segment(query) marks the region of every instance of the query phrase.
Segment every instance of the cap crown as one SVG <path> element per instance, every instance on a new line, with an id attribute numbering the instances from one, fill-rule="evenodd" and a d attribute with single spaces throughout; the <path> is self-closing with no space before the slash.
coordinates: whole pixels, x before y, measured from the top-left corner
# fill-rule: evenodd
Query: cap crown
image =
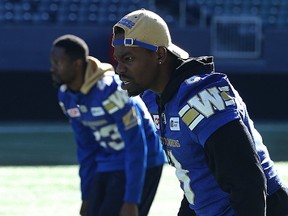
<path id="1" fill-rule="evenodd" d="M 141 9 L 130 13 L 122 18 L 115 26 L 123 28 L 125 32 L 125 38 L 132 38 L 138 41 L 141 41 L 152 45 L 159 46 L 163 46 L 168 47 L 171 42 L 171 38 L 169 30 L 167 25 L 161 17 L 154 13 L 145 9 Z"/>
<path id="2" fill-rule="evenodd" d="M 119 27 L 123 29 L 125 33 L 125 37 L 124 40 L 113 40 L 112 45 L 138 46 L 146 48 L 151 50 L 156 51 L 159 46 L 164 46 L 175 55 L 184 59 L 189 57 L 189 54 L 185 51 L 172 43 L 169 29 L 166 23 L 160 16 L 153 12 L 145 9 L 141 9 L 132 12 L 123 17 L 119 22 L 114 25 L 113 30 L 114 34 L 115 27 Z"/>

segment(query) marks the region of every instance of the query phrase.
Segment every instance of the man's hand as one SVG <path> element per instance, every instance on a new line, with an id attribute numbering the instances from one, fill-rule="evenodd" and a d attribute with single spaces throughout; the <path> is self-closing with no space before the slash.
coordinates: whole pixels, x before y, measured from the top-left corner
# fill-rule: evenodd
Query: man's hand
<path id="1" fill-rule="evenodd" d="M 80 215 L 83 216 L 87 216 L 88 212 L 88 201 L 87 200 L 83 200 L 82 203 L 80 211 Z"/>
<path id="2" fill-rule="evenodd" d="M 137 204 L 133 203 L 124 203 L 122 206 L 121 210 L 120 211 L 120 216 L 138 216 L 138 208 Z"/>

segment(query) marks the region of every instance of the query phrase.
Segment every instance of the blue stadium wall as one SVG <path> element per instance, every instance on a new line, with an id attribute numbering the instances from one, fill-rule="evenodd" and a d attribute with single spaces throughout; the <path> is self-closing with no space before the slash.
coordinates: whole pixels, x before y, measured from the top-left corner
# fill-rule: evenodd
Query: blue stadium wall
<path id="1" fill-rule="evenodd" d="M 57 91 L 51 86 L 49 55 L 52 42 L 57 37 L 64 34 L 74 34 L 81 37 L 86 40 L 90 48 L 90 54 L 95 56 L 102 61 L 111 62 L 111 49 L 110 45 L 111 35 L 111 27 L 74 27 L 24 26 L 14 27 L 5 26 L 0 28 L 0 71 L 1 107 L 0 117 L 1 121 L 63 121 L 65 119 L 57 103 Z M 288 121 L 288 116 L 286 113 L 287 109 L 288 101 L 286 96 L 288 92 L 288 71 L 286 63 L 288 60 L 287 50 L 288 46 L 288 31 L 278 30 L 265 30 L 262 45 L 262 53 L 260 58 L 256 60 L 222 59 L 215 58 L 216 71 L 227 73 L 231 81 L 245 100 L 251 115 L 255 120 L 263 120 Z M 185 48 L 192 56 L 207 55 L 211 55 L 210 32 L 206 29 L 178 29 L 174 28 L 171 32 L 175 43 Z"/>

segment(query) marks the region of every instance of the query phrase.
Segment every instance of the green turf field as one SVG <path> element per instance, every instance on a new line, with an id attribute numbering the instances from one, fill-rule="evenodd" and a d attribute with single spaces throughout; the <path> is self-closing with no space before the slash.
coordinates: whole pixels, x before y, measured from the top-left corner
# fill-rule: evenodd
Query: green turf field
<path id="1" fill-rule="evenodd" d="M 7 124 L 0 126 L 0 216 L 7 216 L 77 216 L 80 205 L 80 200 L 78 170 L 76 163 L 75 152 L 75 147 L 72 134 L 70 128 L 65 124 L 44 123 L 40 124 Z M 272 158 L 288 186 L 288 127 L 284 124 L 269 123 L 256 125 L 263 136 Z M 158 191 L 150 212 L 149 216 L 175 216 L 177 212 L 182 195 L 178 183 L 174 174 L 174 169 L 166 165 L 163 174 Z"/>
<path id="2" fill-rule="evenodd" d="M 5 167 L 0 167 L 0 204 L 0 216 L 77 216 L 80 205 L 79 182 L 77 175 L 77 165 L 68 165 L 66 166 L 47 166 Z M 151 208 L 149 216 L 176 216 L 182 194 L 180 190 L 172 167 L 165 166 L 163 174 L 155 200 Z M 288 162 L 282 162 L 276 164 L 286 183 L 288 184 L 288 174 L 287 170 L 288 166 Z"/>

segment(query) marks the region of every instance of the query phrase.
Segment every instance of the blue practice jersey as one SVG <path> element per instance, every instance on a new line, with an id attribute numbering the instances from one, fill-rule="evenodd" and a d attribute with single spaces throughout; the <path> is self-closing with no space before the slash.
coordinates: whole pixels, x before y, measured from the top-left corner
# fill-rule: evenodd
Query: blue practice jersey
<path id="1" fill-rule="evenodd" d="M 245 105 L 238 93 L 233 87 L 225 74 L 211 72 L 196 75 L 192 75 L 182 82 L 177 89 L 178 92 L 172 96 L 164 106 L 162 112 L 158 113 L 157 95 L 149 90 L 145 92 L 142 97 L 152 116 L 160 137 L 165 148 L 171 164 L 176 168 L 176 174 L 181 184 L 181 186 L 192 209 L 199 215 L 211 216 L 218 215 L 232 216 L 234 213 L 231 207 L 225 215 L 225 208 L 230 205 L 229 194 L 220 189 L 219 185 L 208 166 L 205 156 L 204 147 L 207 140 L 217 129 L 230 122 L 237 119 L 241 119 L 248 129 L 251 135 L 267 180 L 267 186 L 268 194 L 271 194 L 280 188 L 281 182 L 279 178 L 260 135 L 254 127 L 252 120 L 250 119 Z M 189 70 L 189 62 L 182 66 Z M 197 71 L 193 70 L 194 74 L 202 71 Z M 233 136 L 233 134 L 227 134 L 224 136 Z"/>
<path id="2" fill-rule="evenodd" d="M 95 172 L 103 172 L 121 170 L 126 171 L 126 188 L 124 201 L 139 204 L 144 181 L 145 170 L 152 167 L 162 165 L 166 159 L 160 143 L 159 138 L 156 134 L 156 130 L 150 115 L 144 103 L 139 97 L 129 98 L 126 92 L 122 90 L 121 91 L 119 77 L 110 71 L 106 72 L 102 71 L 101 77 L 97 75 L 93 85 L 91 85 L 91 79 L 86 79 L 88 84 L 88 89 L 82 88 L 81 92 L 73 92 L 67 89 L 65 85 L 61 86 L 58 93 L 59 103 L 65 114 L 70 120 L 71 125 L 73 129 L 77 146 L 77 154 L 80 167 L 79 174 L 81 178 L 81 182 L 82 200 L 86 199 L 90 183 Z M 90 58 L 90 64 L 93 64 L 93 58 Z"/>

